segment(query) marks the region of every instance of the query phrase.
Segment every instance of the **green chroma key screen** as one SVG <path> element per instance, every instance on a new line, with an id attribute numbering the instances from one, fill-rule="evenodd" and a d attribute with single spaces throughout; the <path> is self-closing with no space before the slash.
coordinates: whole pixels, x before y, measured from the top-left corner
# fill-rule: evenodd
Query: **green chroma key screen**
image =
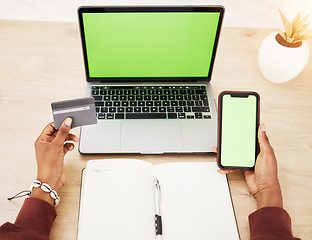
<path id="1" fill-rule="evenodd" d="M 84 31 L 89 72 L 89 77 L 94 78 L 142 77 L 207 77 L 209 72 L 220 14 L 219 12 L 155 12 L 143 13 L 137 12 L 135 13 L 82 13 Z"/>
<path id="2" fill-rule="evenodd" d="M 229 94 L 223 95 L 222 110 L 222 119 L 221 142 L 221 165 L 226 166 L 249 167 L 253 167 L 255 163 L 256 150 L 257 124 L 257 99 L 255 95 L 250 95 L 246 98 L 242 97 L 233 97 Z"/>

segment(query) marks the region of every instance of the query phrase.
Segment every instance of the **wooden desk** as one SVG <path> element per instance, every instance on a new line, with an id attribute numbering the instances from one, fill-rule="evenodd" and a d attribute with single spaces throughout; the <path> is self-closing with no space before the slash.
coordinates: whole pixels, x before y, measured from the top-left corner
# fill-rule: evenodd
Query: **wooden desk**
<path id="1" fill-rule="evenodd" d="M 1 128 L 0 135 L 0 224 L 9 221 L 14 221 L 24 199 L 9 202 L 5 198 L 27 188 L 36 176 L 36 166 L 33 143 L 45 125 L 52 120 L 50 105 L 52 101 L 75 98 L 84 96 L 85 78 L 83 60 L 77 23 L 0 21 L 0 124 Z M 266 29 L 223 28 L 214 70 L 212 83 L 215 97 L 224 89 L 237 90 L 255 90 L 261 94 L 261 122 L 266 123 L 268 135 L 276 153 L 279 167 L 279 176 L 284 198 L 284 207 L 291 214 L 294 234 L 304 240 L 312 237 L 312 192 L 311 188 L 312 184 L 312 129 L 311 125 L 312 113 L 312 58 L 304 70 L 296 79 L 284 84 L 272 84 L 263 78 L 258 68 L 257 56 L 259 47 L 262 41 L 271 31 Z M 60 193 L 61 203 L 56 209 L 58 214 L 51 233 L 51 239 L 76 239 L 77 230 L 81 168 L 85 167 L 87 160 L 91 159 L 124 157 L 124 155 L 107 155 L 85 156 L 80 155 L 77 149 L 67 155 L 65 162 L 65 169 L 67 177 L 67 183 Z M 255 199 L 250 194 L 241 173 L 229 174 L 229 179 L 241 240 L 249 239 L 248 215 L 256 209 Z M 215 154 L 195 155 L 182 155 L 147 156 L 131 155 L 126 157 L 141 159 L 157 164 L 158 163 L 174 161 L 215 161 Z M 79 134 L 79 129 L 74 129 L 74 133 Z"/>

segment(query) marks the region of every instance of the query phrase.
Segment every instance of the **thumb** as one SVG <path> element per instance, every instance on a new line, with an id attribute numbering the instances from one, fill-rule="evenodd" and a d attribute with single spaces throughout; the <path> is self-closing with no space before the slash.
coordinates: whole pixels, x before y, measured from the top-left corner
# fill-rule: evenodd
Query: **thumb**
<path id="1" fill-rule="evenodd" d="M 258 133 L 258 137 L 260 148 L 260 152 L 267 152 L 271 150 L 271 146 L 268 138 L 266 134 L 266 128 L 264 124 L 261 124 L 259 127 Z"/>
<path id="2" fill-rule="evenodd" d="M 55 142 L 56 142 L 61 145 L 63 145 L 68 135 L 71 128 L 72 120 L 71 118 L 66 118 L 68 119 L 65 119 L 58 131 L 56 136 L 55 138 Z"/>

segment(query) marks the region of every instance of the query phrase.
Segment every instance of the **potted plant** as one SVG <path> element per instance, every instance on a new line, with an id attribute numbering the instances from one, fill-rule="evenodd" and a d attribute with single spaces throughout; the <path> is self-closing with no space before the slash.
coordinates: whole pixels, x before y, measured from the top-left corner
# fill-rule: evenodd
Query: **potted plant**
<path id="1" fill-rule="evenodd" d="M 285 30 L 284 32 L 274 32 L 265 38 L 262 43 L 259 52 L 259 67 L 264 77 L 268 80 L 275 83 L 280 83 L 288 81 L 297 76 L 304 68 L 308 62 L 309 54 L 309 47 L 305 40 L 312 38 L 312 30 L 308 29 L 307 28 L 310 23 L 305 23 L 311 14 L 305 15 L 303 18 L 299 12 L 291 23 L 290 23 L 281 11 L 279 10 Z"/>

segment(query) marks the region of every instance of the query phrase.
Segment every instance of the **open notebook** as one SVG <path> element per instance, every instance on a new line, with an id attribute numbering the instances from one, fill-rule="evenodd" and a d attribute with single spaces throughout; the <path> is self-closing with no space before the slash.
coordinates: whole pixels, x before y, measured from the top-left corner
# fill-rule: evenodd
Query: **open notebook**
<path id="1" fill-rule="evenodd" d="M 78 240 L 104 239 L 115 240 L 124 239 L 143 240 L 156 239 L 154 217 L 155 213 L 154 178 L 158 178 L 161 188 L 160 212 L 162 216 L 163 234 L 162 240 L 188 240 L 192 239 L 201 240 L 215 239 L 238 240 L 239 236 L 226 176 L 217 173 L 217 167 L 215 163 L 169 163 L 154 165 L 145 161 L 129 159 L 115 159 L 111 160 L 90 160 L 83 171 L 82 180 L 78 231 Z"/>

